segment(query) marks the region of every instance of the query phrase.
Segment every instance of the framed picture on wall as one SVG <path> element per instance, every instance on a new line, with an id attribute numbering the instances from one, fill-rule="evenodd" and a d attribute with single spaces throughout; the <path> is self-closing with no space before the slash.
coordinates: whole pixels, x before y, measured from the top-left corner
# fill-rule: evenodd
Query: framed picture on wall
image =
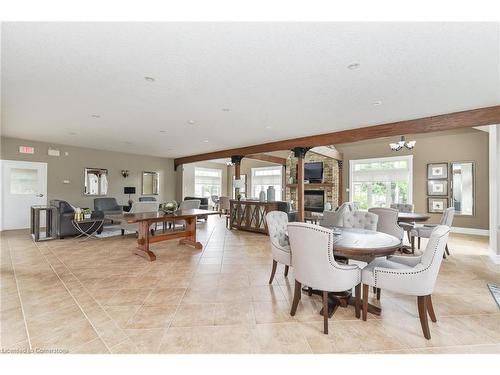
<path id="1" fill-rule="evenodd" d="M 448 163 L 431 163 L 427 165 L 427 177 L 429 180 L 432 179 L 447 179 L 448 177 Z"/>
<path id="2" fill-rule="evenodd" d="M 428 180 L 427 185 L 427 194 L 430 196 L 448 196 L 448 180 Z"/>
<path id="3" fill-rule="evenodd" d="M 444 211 L 448 206 L 448 198 L 430 198 L 429 196 L 428 201 L 428 212 L 431 213 L 443 213 Z"/>

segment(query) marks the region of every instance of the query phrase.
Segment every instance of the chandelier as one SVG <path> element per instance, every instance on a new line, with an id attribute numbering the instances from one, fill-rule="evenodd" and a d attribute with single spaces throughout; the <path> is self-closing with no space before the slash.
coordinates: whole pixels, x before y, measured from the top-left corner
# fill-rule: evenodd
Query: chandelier
<path id="1" fill-rule="evenodd" d="M 406 148 L 411 150 L 412 149 L 415 147 L 416 141 L 406 141 L 404 136 L 401 136 L 400 141 L 396 143 L 390 143 L 389 145 L 391 149 L 391 150 L 396 151 L 403 149 L 403 147 L 407 147 Z"/>

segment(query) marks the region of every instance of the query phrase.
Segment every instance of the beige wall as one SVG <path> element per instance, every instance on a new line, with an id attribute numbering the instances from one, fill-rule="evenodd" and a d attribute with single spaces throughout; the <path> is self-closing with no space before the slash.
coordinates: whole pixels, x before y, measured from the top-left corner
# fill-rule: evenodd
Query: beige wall
<path id="1" fill-rule="evenodd" d="M 155 171 L 160 173 L 160 194 L 156 197 L 160 201 L 175 199 L 176 179 L 173 166 L 173 159 L 145 156 L 55 144 L 44 143 L 11 138 L 1 137 L 1 158 L 5 160 L 12 160 L 46 162 L 48 166 L 48 199 L 60 199 L 65 200 L 76 206 L 93 208 L 93 202 L 94 196 L 83 196 L 84 182 L 84 171 L 85 167 L 91 167 L 108 169 L 109 184 L 107 197 L 115 197 L 119 204 L 126 205 L 129 197 L 123 194 L 123 186 L 135 186 L 137 194 L 131 197 L 136 202 L 141 195 L 141 181 L 142 171 Z M 19 145 L 35 147 L 35 154 L 29 155 L 19 153 Z M 48 156 L 47 152 L 49 147 L 58 149 L 62 154 L 58 157 Z M 124 169 L 129 170 L 130 175 L 126 178 L 122 177 L 121 173 Z M 69 180 L 70 184 L 64 184 L 63 180 Z M 66 157 L 65 152 L 69 153 Z"/>
<path id="2" fill-rule="evenodd" d="M 195 196 L 195 167 L 202 168 L 218 169 L 222 171 L 221 175 L 221 196 L 227 196 L 227 178 L 228 174 L 227 171 L 228 169 L 226 165 L 221 163 L 207 162 L 197 162 L 183 165 L 182 182 L 182 189 L 183 195 L 181 198 L 188 196 Z"/>
<path id="3" fill-rule="evenodd" d="M 458 130 L 415 135 L 408 135 L 407 140 L 417 140 L 416 147 L 411 151 L 407 150 L 396 152 L 390 150 L 388 143 L 396 141 L 398 137 L 384 138 L 347 144 L 336 145 L 337 149 L 344 153 L 343 183 L 344 195 L 344 201 L 349 200 L 349 194 L 346 190 L 349 185 L 349 160 L 402 155 L 413 155 L 413 200 L 416 212 L 427 212 L 427 188 L 426 167 L 427 163 L 461 161 L 474 161 L 476 169 L 475 176 L 475 216 L 456 216 L 452 226 L 482 229 L 489 229 L 489 201 L 488 197 L 489 191 L 488 162 L 488 133 L 474 129 Z M 431 223 L 437 223 L 441 215 L 432 213 Z"/>

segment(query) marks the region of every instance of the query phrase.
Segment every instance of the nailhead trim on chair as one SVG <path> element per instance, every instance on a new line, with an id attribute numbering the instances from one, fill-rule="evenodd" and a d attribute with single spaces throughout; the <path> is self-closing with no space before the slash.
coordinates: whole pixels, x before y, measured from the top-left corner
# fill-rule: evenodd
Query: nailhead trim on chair
<path id="1" fill-rule="evenodd" d="M 375 267 L 373 271 L 374 275 L 374 286 L 377 287 L 377 274 L 378 272 L 386 274 L 407 275 L 412 275 L 421 273 L 425 271 L 429 268 L 430 268 L 434 261 L 434 258 L 436 254 L 438 246 L 440 243 L 442 239 L 448 232 L 443 235 L 439 237 L 438 241 L 437 241 L 433 251 L 433 255 L 430 263 L 426 268 L 416 271 L 411 272 L 391 271 L 387 271 L 383 269 L 377 269 L 377 267 Z"/>

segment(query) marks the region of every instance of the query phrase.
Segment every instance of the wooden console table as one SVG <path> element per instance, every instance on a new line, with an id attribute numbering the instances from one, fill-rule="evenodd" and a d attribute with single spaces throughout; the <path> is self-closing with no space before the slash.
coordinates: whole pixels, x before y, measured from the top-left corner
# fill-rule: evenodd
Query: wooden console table
<path id="1" fill-rule="evenodd" d="M 263 202 L 256 200 L 230 200 L 230 229 L 237 229 L 267 234 L 268 232 L 267 225 L 265 219 L 266 214 L 269 212 L 278 210 L 279 201 L 269 202 Z"/>

